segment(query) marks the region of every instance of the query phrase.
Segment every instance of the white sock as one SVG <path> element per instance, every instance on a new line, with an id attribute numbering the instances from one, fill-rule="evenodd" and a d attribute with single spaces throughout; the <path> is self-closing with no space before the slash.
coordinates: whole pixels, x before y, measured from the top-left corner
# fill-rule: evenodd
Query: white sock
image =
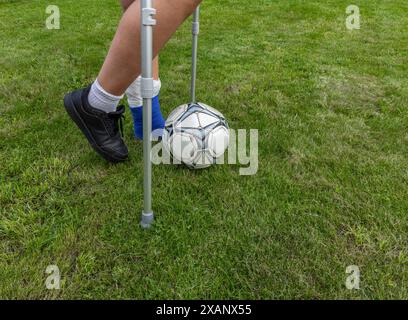
<path id="1" fill-rule="evenodd" d="M 91 88 L 88 98 L 89 104 L 94 108 L 98 109 L 107 113 L 115 112 L 119 103 L 123 96 L 116 96 L 109 93 L 102 88 L 97 79 L 96 79 Z"/>
<path id="2" fill-rule="evenodd" d="M 134 108 L 142 106 L 143 102 L 143 98 L 141 96 L 141 76 L 139 76 L 129 87 L 126 91 L 126 95 L 128 99 L 129 107 Z M 156 97 L 159 93 L 161 89 L 161 83 L 160 79 L 158 80 L 154 80 L 153 85 L 153 96 Z"/>

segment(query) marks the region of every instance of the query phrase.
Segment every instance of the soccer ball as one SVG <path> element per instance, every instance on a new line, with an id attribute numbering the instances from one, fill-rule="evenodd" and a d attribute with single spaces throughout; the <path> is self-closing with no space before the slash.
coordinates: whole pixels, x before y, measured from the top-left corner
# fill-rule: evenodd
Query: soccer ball
<path id="1" fill-rule="evenodd" d="M 226 119 L 220 112 L 213 108 L 202 103 L 193 103 L 180 106 L 171 113 L 166 122 L 162 139 L 164 150 L 173 157 L 173 159 L 188 166 L 190 169 L 201 169 L 209 167 L 217 162 L 215 161 L 224 154 L 229 144 L 229 128 Z"/>

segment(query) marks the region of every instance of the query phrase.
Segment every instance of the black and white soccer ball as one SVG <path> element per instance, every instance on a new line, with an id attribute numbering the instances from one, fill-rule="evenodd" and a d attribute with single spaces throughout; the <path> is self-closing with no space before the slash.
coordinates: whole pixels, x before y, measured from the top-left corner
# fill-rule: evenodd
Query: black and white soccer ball
<path id="1" fill-rule="evenodd" d="M 215 164 L 217 159 L 223 156 L 229 145 L 229 129 L 228 124 L 224 116 L 217 110 L 203 103 L 193 103 L 179 106 L 171 113 L 166 122 L 162 139 L 164 150 L 170 154 L 177 162 L 182 163 L 193 169 L 203 169 Z"/>

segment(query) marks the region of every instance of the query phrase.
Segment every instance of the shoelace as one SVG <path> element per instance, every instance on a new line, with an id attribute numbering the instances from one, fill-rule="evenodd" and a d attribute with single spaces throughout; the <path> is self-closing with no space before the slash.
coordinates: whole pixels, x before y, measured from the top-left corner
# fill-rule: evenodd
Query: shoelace
<path id="1" fill-rule="evenodd" d="M 113 127 L 110 126 L 110 129 L 114 136 L 119 129 L 122 139 L 124 136 L 124 127 L 123 123 L 125 118 L 124 111 L 125 111 L 125 107 L 123 106 L 119 106 L 117 111 L 108 114 L 108 118 L 113 121 Z M 112 124 L 112 121 L 108 121 L 108 123 Z"/>

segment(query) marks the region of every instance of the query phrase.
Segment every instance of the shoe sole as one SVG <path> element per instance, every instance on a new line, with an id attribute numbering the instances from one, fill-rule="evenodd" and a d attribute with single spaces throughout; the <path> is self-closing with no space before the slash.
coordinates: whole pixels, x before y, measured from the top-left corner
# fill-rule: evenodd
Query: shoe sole
<path id="1" fill-rule="evenodd" d="M 128 158 L 120 158 L 113 156 L 101 148 L 95 141 L 92 135 L 87 127 L 85 123 L 77 111 L 74 103 L 72 99 L 70 94 L 67 94 L 64 98 L 64 106 L 68 114 L 73 121 L 86 137 L 91 147 L 101 156 L 108 161 L 113 163 L 117 163 L 124 162 Z"/>

